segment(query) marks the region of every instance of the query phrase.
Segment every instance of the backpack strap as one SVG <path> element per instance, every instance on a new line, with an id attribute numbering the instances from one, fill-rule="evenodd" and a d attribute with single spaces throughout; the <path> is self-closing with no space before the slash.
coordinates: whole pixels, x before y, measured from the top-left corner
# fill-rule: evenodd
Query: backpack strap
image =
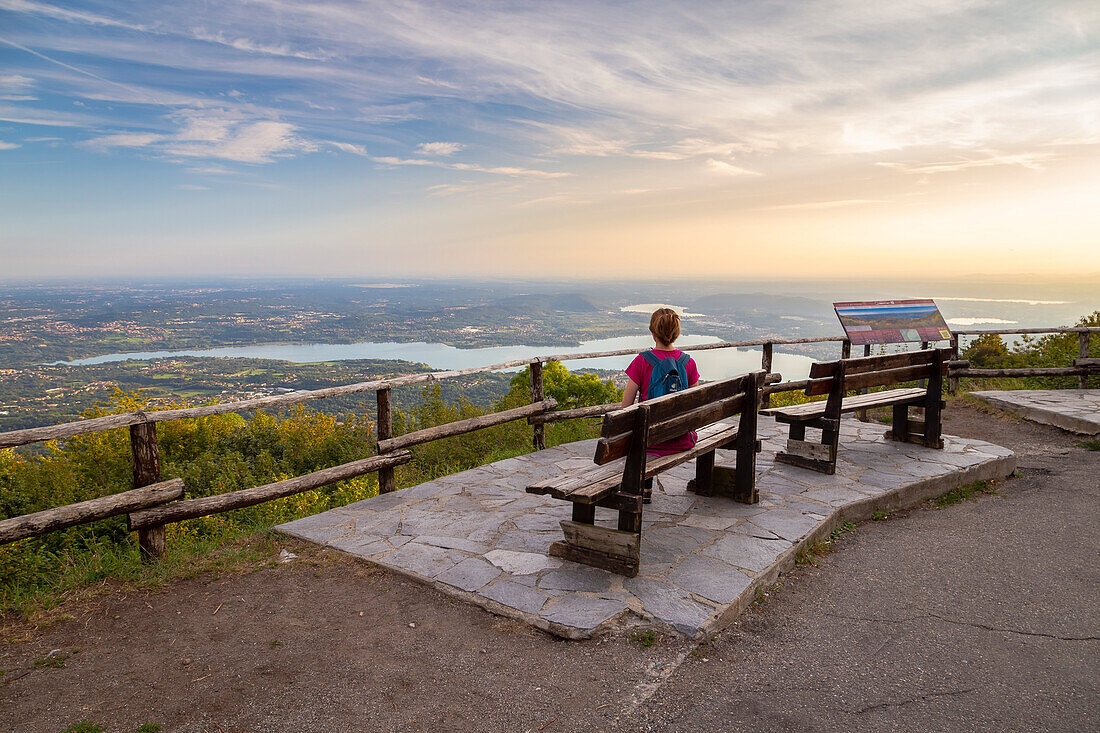
<path id="1" fill-rule="evenodd" d="M 648 351 L 641 352 L 641 356 L 652 366 L 655 368 L 658 366 L 660 361 L 653 352 L 652 350 L 646 350 Z"/>
<path id="2" fill-rule="evenodd" d="M 681 353 L 680 357 L 677 358 L 677 362 L 686 370 L 687 365 L 690 358 L 686 353 L 682 352 Z"/>

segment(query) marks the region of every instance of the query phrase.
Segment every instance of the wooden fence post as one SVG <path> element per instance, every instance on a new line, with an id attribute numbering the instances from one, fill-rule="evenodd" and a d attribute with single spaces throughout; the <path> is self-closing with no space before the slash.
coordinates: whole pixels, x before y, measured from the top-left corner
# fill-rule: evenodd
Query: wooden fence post
<path id="1" fill-rule="evenodd" d="M 389 387 L 376 390 L 377 408 L 377 414 L 376 437 L 379 442 L 393 437 L 392 431 L 391 390 Z M 379 494 L 389 493 L 396 490 L 394 467 L 385 467 L 378 470 Z M 382 451 L 380 446 L 378 452 L 380 456 Z"/>
<path id="2" fill-rule="evenodd" d="M 856 413 L 857 419 L 862 422 L 867 422 L 869 421 L 867 409 L 857 410 Z M 863 356 L 867 357 L 871 355 L 871 344 L 869 343 L 864 345 L 864 351 Z M 864 394 L 868 392 L 867 388 L 862 388 L 856 391 L 859 394 Z"/>
<path id="3" fill-rule="evenodd" d="M 1079 333 L 1079 343 L 1078 356 L 1081 358 L 1088 358 L 1089 354 L 1089 346 L 1090 334 L 1087 330 Z M 1088 389 L 1088 378 L 1087 374 L 1080 374 L 1078 377 L 1078 389 Z"/>
<path id="4" fill-rule="evenodd" d="M 959 360 L 959 335 L 952 333 L 950 340 L 950 347 L 953 360 Z M 948 381 L 948 393 L 953 396 L 957 394 L 959 383 L 959 377 L 950 377 Z"/>
<path id="5" fill-rule="evenodd" d="M 544 401 L 543 364 L 537 361 L 530 364 L 531 392 L 532 404 Z M 545 425 L 542 423 L 537 423 L 533 425 L 533 446 L 535 450 L 541 450 L 545 448 Z"/>
<path id="6" fill-rule="evenodd" d="M 155 423 L 150 422 L 130 425 L 130 437 L 133 471 L 133 488 L 140 488 L 160 481 L 160 465 Z M 138 530 L 139 549 L 144 560 L 151 561 L 162 557 L 166 548 L 166 534 L 164 525 L 158 525 Z"/>
<path id="7" fill-rule="evenodd" d="M 765 372 L 765 379 L 771 373 L 773 362 L 773 343 L 769 341 L 762 344 L 762 368 Z M 770 407 L 770 393 L 764 393 L 760 406 L 762 408 L 766 408 Z M 765 382 L 761 382 L 760 388 L 763 388 Z"/>
<path id="8" fill-rule="evenodd" d="M 851 354 L 851 347 L 852 345 L 850 339 L 845 339 L 842 343 L 842 351 L 841 358 L 846 359 L 850 358 Z"/>

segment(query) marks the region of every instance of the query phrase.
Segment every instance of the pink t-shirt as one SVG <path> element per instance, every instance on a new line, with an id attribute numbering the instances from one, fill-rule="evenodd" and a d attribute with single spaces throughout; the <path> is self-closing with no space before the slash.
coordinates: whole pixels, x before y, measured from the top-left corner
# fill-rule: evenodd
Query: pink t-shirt
<path id="1" fill-rule="evenodd" d="M 632 381 L 639 386 L 639 401 L 644 401 L 647 397 L 648 386 L 653 369 L 652 365 L 640 353 L 624 371 Z M 667 455 L 688 450 L 695 446 L 698 437 L 694 430 L 682 436 L 647 448 L 647 453 L 655 455 Z M 697 366 L 690 356 L 685 369 L 688 377 L 689 386 L 695 385 L 700 377 Z M 683 352 L 679 350 L 666 351 L 653 349 L 653 353 L 658 359 L 669 358 L 679 358 Z"/>

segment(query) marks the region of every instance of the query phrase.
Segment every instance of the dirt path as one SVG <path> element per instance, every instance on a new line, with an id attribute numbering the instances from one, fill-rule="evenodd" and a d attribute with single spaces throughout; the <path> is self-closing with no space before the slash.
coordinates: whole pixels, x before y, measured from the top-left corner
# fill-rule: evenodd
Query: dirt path
<path id="1" fill-rule="evenodd" d="M 0 650 L 0 730 L 55 732 L 86 718 L 111 731 L 130 731 L 147 722 L 167 731 L 543 730 L 795 730 L 1096 729 L 1097 693 L 1098 573 L 1092 565 L 1097 539 L 1100 454 L 1077 448 L 1078 439 L 1050 428 L 996 418 L 956 402 L 948 411 L 946 432 L 989 440 L 1018 449 L 1023 477 L 1009 482 L 998 494 L 941 510 L 925 509 L 858 527 L 819 568 L 801 572 L 714 642 L 699 646 L 664 637 L 648 648 L 621 638 L 566 643 L 334 553 L 282 540 L 280 546 L 300 555 L 292 562 L 243 574 L 182 582 L 156 593 L 105 595 L 86 608 L 70 608 L 74 618 Z"/>

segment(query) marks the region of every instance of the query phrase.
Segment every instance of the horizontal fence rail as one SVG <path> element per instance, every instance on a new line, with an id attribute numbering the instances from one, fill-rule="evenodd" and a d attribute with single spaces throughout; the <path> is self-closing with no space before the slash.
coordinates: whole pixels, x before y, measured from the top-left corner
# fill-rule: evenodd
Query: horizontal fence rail
<path id="1" fill-rule="evenodd" d="M 148 529 L 166 524 L 247 507 L 311 490 L 333 483 L 373 472 L 384 466 L 390 467 L 408 462 L 413 457 L 406 450 L 383 456 L 376 456 L 351 462 L 289 479 L 246 489 L 205 497 L 191 499 L 131 513 L 129 519 L 131 530 Z"/>
<path id="2" fill-rule="evenodd" d="M 1100 333 L 1100 327 L 1077 326 L 1073 327 L 1002 329 L 972 329 L 953 331 L 950 342 L 953 355 L 958 358 L 960 351 L 961 336 L 1004 335 L 1065 334 L 1078 333 L 1078 356 L 1073 366 L 1041 368 L 973 369 L 966 367 L 953 368 L 949 371 L 948 392 L 953 395 L 957 393 L 960 378 L 1002 378 L 1078 376 L 1078 389 L 1086 389 L 1088 385 L 1088 376 L 1099 372 L 1094 366 L 1085 363 L 1089 354 L 1091 334 Z"/>
<path id="3" fill-rule="evenodd" d="M 30 537 L 159 505 L 181 498 L 184 492 L 184 484 L 181 478 L 167 481 L 77 503 L 11 518 L 0 521 L 0 544 L 6 544 Z"/>

